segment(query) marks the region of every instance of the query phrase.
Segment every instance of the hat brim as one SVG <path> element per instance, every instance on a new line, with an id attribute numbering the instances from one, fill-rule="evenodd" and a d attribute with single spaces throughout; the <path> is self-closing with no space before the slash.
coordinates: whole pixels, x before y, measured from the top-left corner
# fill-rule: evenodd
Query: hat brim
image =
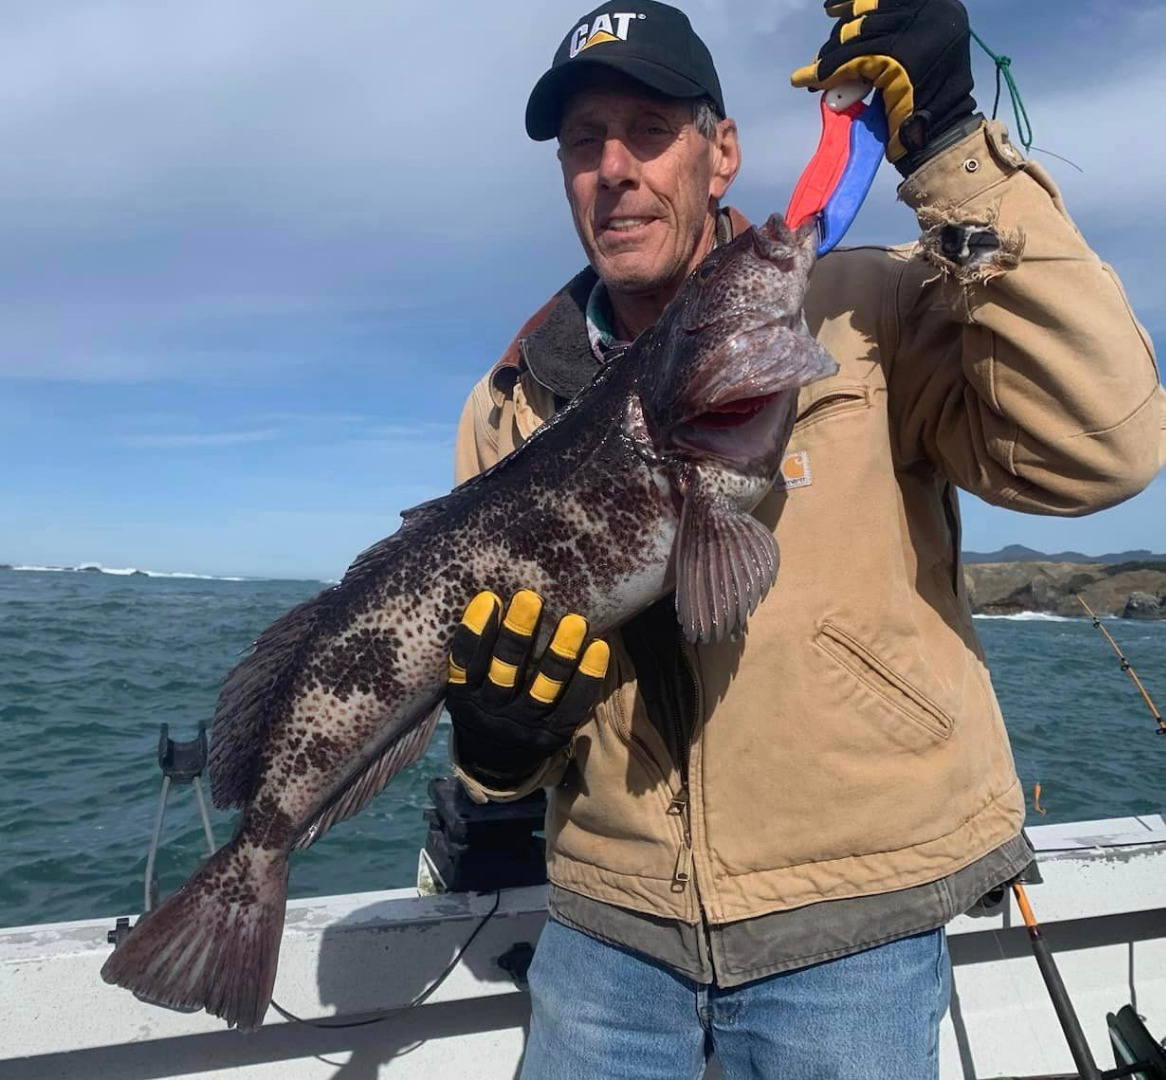
<path id="1" fill-rule="evenodd" d="M 617 71 L 653 90 L 670 97 L 685 99 L 709 97 L 709 91 L 694 81 L 654 62 L 624 55 L 607 58 L 596 57 L 579 58 L 548 70 L 537 82 L 528 101 L 525 117 L 526 131 L 533 141 L 548 141 L 558 136 L 563 109 L 570 96 L 589 81 L 598 69 Z"/>

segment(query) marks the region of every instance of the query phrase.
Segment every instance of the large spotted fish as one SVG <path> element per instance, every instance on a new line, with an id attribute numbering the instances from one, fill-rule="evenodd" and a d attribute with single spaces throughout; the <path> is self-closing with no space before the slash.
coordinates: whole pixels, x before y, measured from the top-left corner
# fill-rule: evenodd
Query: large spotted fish
<path id="1" fill-rule="evenodd" d="M 399 531 L 359 556 L 341 582 L 273 623 L 224 682 L 215 715 L 210 766 L 215 804 L 243 809 L 234 837 L 126 938 L 101 969 L 104 978 L 160 1005 L 207 1010 L 246 1030 L 260 1025 L 272 994 L 285 909 L 289 856 L 363 808 L 394 774 L 420 757 L 433 733 L 442 702 L 450 641 L 465 602 L 483 588 L 504 596 L 526 587 L 546 597 L 546 628 L 569 610 L 585 615 L 595 636 L 606 634 L 675 589 L 679 619 L 690 640 L 712 640 L 741 629 L 774 580 L 779 556 L 771 533 L 749 514 L 775 481 L 795 416 L 798 387 L 836 371 L 836 364 L 806 330 L 801 306 L 816 244 L 811 229 L 792 233 L 777 216 L 713 252 L 689 279 L 653 329 L 601 369 L 589 387 L 513 454 L 447 496 L 407 512 Z"/>

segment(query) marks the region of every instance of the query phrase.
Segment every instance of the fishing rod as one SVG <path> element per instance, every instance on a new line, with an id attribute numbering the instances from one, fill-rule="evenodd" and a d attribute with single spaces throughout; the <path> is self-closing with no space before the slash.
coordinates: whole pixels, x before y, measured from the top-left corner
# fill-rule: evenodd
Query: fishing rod
<path id="1" fill-rule="evenodd" d="M 1101 1080 L 1105 1075 L 1099 1069 L 1090 1049 L 1057 967 L 1033 912 L 1023 885 L 1018 881 L 1012 884 L 1013 893 L 1027 930 L 1032 950 L 1081 1080 Z"/>
<path id="2" fill-rule="evenodd" d="M 1136 1012 L 1128 1004 L 1115 1014 L 1107 1014 L 1107 1024 L 1116 1063 L 1115 1069 L 1101 1070 L 1093 1056 L 1050 950 L 1035 916 L 1022 883 L 1016 880 L 1011 887 L 1027 931 L 1031 947 L 1077 1070 L 1072 1076 L 1031 1078 L 1037 1080 L 1166 1080 L 1166 1055 L 1161 1044 L 1155 1041 Z"/>
<path id="3" fill-rule="evenodd" d="M 1080 594 L 1073 593 L 1092 619 L 1093 626 L 1098 629 L 1111 646 L 1121 663 L 1121 668 L 1131 679 L 1151 713 L 1158 726 L 1158 734 L 1166 736 L 1166 722 L 1134 669 L 1116 641 Z"/>

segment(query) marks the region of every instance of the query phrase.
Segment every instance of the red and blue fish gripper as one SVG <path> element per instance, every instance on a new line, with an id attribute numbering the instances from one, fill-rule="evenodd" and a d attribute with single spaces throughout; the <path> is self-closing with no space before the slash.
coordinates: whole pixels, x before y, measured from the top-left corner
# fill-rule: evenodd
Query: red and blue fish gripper
<path id="1" fill-rule="evenodd" d="M 888 128 L 881 93 L 876 93 L 866 105 L 860 100 L 839 111 L 830 108 L 824 92 L 821 99 L 822 132 L 818 148 L 798 181 L 785 216 L 787 225 L 795 229 L 813 217 L 818 217 L 819 238 L 818 255 L 824 255 L 837 245 L 854 220 L 872 184 L 886 150 Z"/>

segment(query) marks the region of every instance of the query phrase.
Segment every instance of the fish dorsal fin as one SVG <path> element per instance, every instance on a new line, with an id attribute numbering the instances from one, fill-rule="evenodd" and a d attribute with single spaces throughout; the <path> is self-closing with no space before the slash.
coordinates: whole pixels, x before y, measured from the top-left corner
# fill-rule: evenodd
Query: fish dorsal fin
<path id="1" fill-rule="evenodd" d="M 565 405 L 540 423 L 519 447 L 498 461 L 457 485 L 450 493 L 401 511 L 401 525 L 411 527 L 424 524 L 437 513 L 444 513 L 454 499 L 464 495 L 476 495 L 479 490 L 490 484 L 494 476 L 505 469 L 512 456 L 522 453 L 540 439 L 549 439 L 551 433 L 582 407 L 583 398 L 595 387 L 601 386 L 619 373 L 624 358 L 636 343 L 631 343 L 613 351 L 606 363 L 597 368 L 590 381 Z"/>
<path id="2" fill-rule="evenodd" d="M 403 525 L 416 525 L 421 524 L 443 511 L 448 501 L 448 496 L 441 496 L 400 511 L 400 515 Z"/>
<path id="3" fill-rule="evenodd" d="M 677 545 L 676 574 L 676 598 L 678 618 L 688 641 L 711 642 L 743 630 L 749 615 L 755 610 L 774 582 L 779 562 L 777 545 L 771 532 L 753 517 L 729 501 L 725 496 L 703 490 L 699 478 L 685 497 Z"/>
<path id="4" fill-rule="evenodd" d="M 255 766 L 272 724 L 275 711 L 293 676 L 321 615 L 327 610 L 329 598 L 335 590 L 329 589 L 285 614 L 260 635 L 247 655 L 226 676 L 220 689 L 212 729 L 209 757 L 209 771 L 213 803 L 220 808 L 241 807 L 251 798 L 255 785 Z"/>
<path id="5" fill-rule="evenodd" d="M 375 795 L 400 771 L 420 759 L 428 746 L 442 710 L 443 701 L 438 701 L 429 713 L 407 733 L 392 742 L 362 771 L 355 776 L 349 783 L 309 825 L 293 845 L 293 850 L 305 850 L 333 826 L 362 811 Z"/>

